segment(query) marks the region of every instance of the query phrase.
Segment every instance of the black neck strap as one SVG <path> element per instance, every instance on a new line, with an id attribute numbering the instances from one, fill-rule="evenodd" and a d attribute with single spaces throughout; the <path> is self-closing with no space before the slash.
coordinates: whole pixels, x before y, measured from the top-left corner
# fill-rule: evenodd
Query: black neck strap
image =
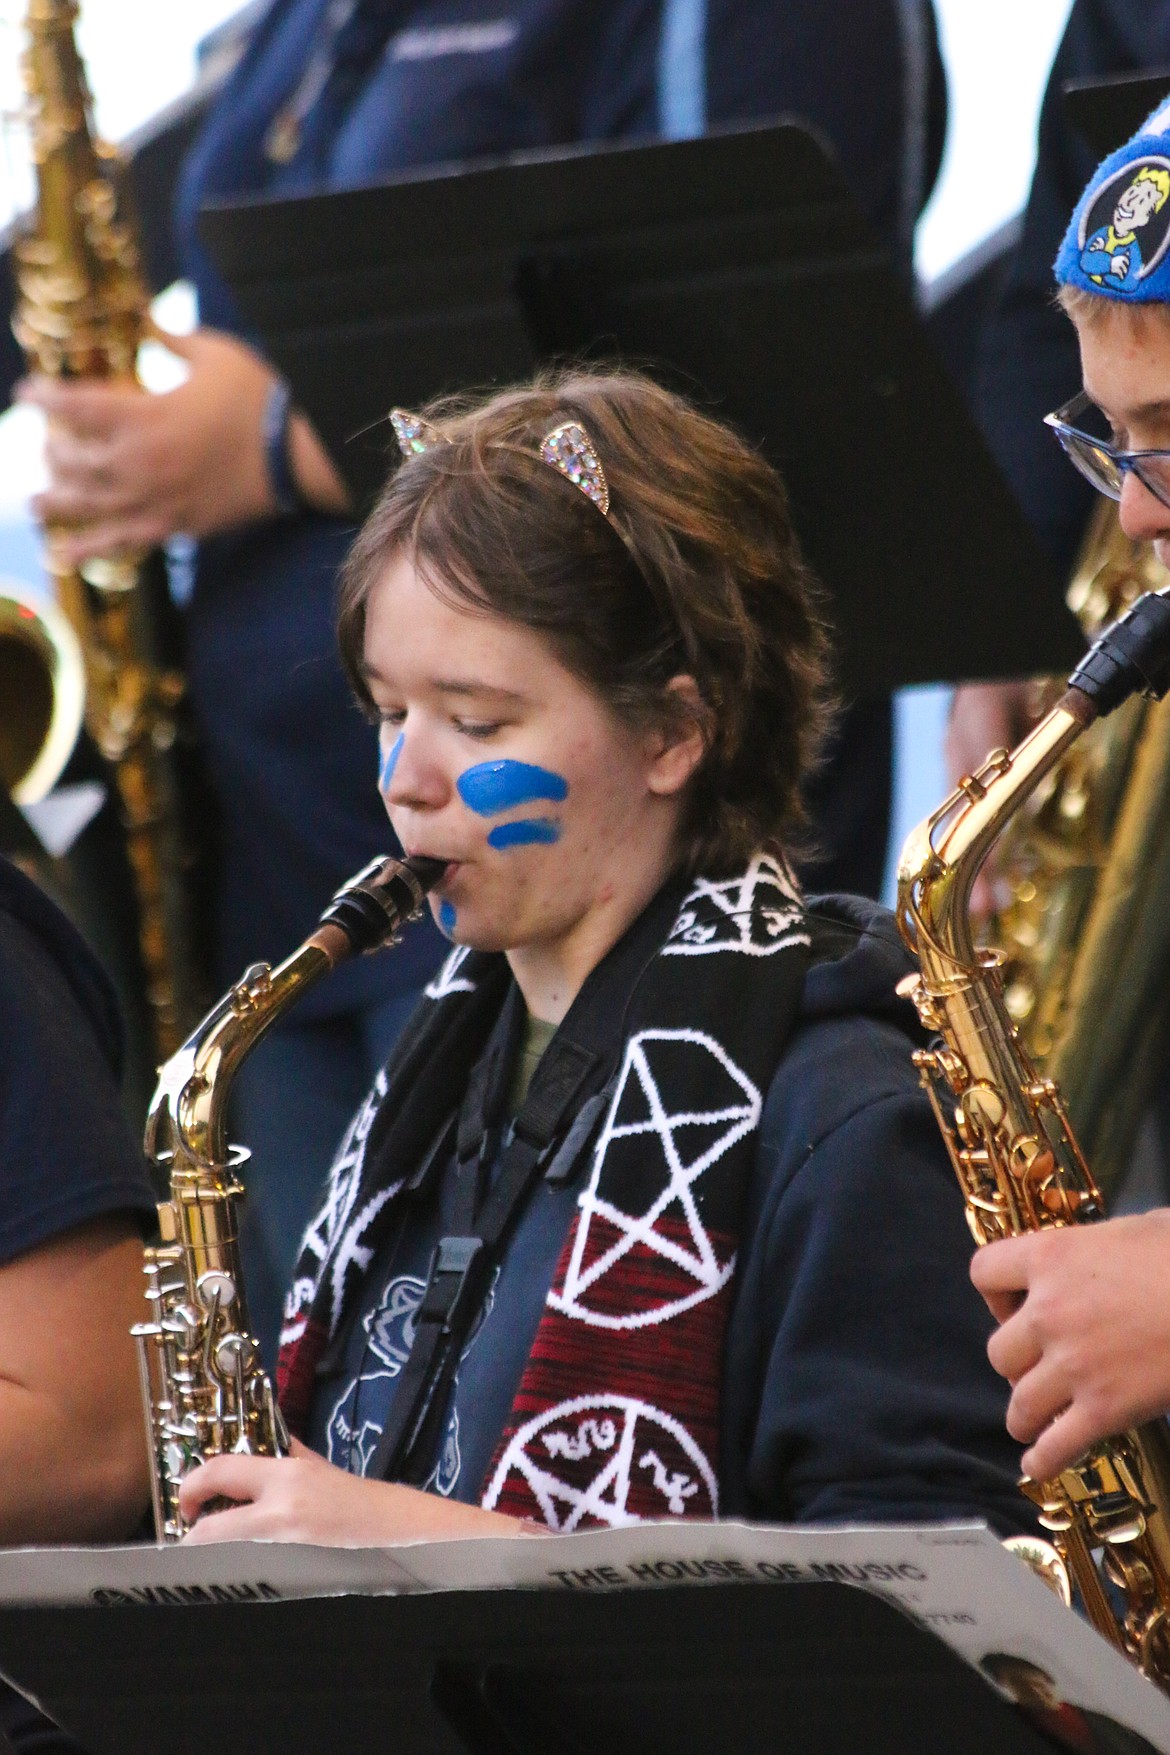
<path id="1" fill-rule="evenodd" d="M 387 1422 L 366 1472 L 368 1476 L 420 1484 L 429 1473 L 463 1346 L 482 1304 L 503 1245 L 543 1170 L 566 1181 L 604 1113 L 604 1087 L 612 1076 L 624 1040 L 626 1012 L 637 982 L 665 939 L 686 889 L 682 879 L 670 881 L 588 978 L 537 1067 L 493 1179 L 488 1183 L 503 1101 L 525 1014 L 519 992 L 512 989 L 486 1048 L 469 1079 L 463 1103 L 442 1137 L 455 1140 L 455 1207 L 453 1230 L 436 1244 L 415 1325 L 414 1340 L 397 1385 Z M 450 1158 L 433 1149 L 431 1163 Z"/>

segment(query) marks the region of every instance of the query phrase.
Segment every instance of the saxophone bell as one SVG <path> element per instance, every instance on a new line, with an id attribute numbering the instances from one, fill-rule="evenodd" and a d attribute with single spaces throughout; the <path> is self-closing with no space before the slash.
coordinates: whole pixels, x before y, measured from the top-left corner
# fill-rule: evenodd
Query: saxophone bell
<path id="1" fill-rule="evenodd" d="M 6 706 L 0 722 L 0 780 L 17 806 L 33 805 L 44 799 L 57 783 L 75 746 L 83 720 L 85 685 L 83 653 L 71 626 L 54 604 L 33 595 L 15 581 L 0 581 L 0 699 Z"/>

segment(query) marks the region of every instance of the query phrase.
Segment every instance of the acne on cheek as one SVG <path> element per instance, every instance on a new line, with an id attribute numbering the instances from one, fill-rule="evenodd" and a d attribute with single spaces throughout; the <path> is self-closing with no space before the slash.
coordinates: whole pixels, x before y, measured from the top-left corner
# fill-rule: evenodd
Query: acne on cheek
<path id="1" fill-rule="evenodd" d="M 536 801 L 563 802 L 570 790 L 563 776 L 535 765 L 508 760 L 478 764 L 465 771 L 456 783 L 460 798 L 476 814 L 487 817 Z M 561 826 L 556 819 L 546 816 L 513 820 L 496 826 L 487 835 L 488 844 L 497 850 L 536 844 L 553 844 L 561 838 Z"/>

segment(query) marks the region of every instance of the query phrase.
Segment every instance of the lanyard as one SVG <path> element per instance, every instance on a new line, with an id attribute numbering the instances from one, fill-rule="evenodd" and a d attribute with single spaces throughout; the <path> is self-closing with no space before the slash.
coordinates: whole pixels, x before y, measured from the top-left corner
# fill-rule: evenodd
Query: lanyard
<path id="1" fill-rule="evenodd" d="M 495 1131 L 486 1123 L 491 1083 L 498 1083 L 501 1056 L 486 1057 L 481 1075 L 473 1078 L 456 1123 L 455 1198 L 452 1231 L 440 1239 L 433 1253 L 423 1297 L 416 1315 L 414 1340 L 367 1474 L 417 1484 L 426 1477 L 465 1340 L 481 1307 L 502 1244 L 546 1165 L 566 1174 L 570 1166 L 552 1164 L 565 1122 L 598 1072 L 599 1054 L 559 1034 L 540 1061 L 528 1094 L 518 1114 L 494 1179 L 487 1183 Z M 586 1108 L 596 1122 L 602 1103 L 590 1100 L 575 1118 L 579 1124 Z M 577 1125 L 568 1131 L 577 1135 L 576 1159 L 586 1141 Z"/>
<path id="2" fill-rule="evenodd" d="M 605 1112 L 624 1036 L 626 1009 L 640 976 L 661 945 L 681 899 L 680 880 L 674 880 L 662 892 L 589 977 L 539 1063 L 491 1182 L 487 1176 L 495 1155 L 496 1123 L 518 1030 L 519 1014 L 508 1015 L 508 1005 L 520 1006 L 519 993 L 513 991 L 486 1053 L 473 1071 L 463 1103 L 426 1158 L 437 1167 L 449 1162 L 452 1139 L 455 1147 L 455 1198 L 452 1228 L 433 1252 L 410 1353 L 403 1367 L 385 1427 L 365 1474 L 419 1485 L 429 1473 L 463 1346 L 482 1304 L 506 1238 L 542 1174 L 554 1182 L 567 1181 Z"/>

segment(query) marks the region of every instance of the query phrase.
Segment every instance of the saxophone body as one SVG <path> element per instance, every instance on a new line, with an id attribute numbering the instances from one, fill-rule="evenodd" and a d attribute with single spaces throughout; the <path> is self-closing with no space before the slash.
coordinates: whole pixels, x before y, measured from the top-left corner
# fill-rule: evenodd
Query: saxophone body
<path id="1" fill-rule="evenodd" d="M 1051 1227 L 1094 1222 L 1103 1216 L 1103 1200 L 1074 1133 L 1058 1085 L 1038 1072 L 1007 1006 L 1000 955 L 975 948 L 969 902 L 973 881 L 997 837 L 1092 724 L 1141 691 L 1160 697 L 1170 685 L 1170 594 L 1150 593 L 1093 647 L 1059 700 L 1014 752 L 998 750 L 909 836 L 901 856 L 898 885 L 899 925 L 920 970 L 903 985 L 937 1042 L 914 1058 L 961 1187 L 968 1223 L 977 1244 Z M 1157 1422 L 1112 1436 L 1053 1481 L 1020 1483 L 1052 1537 L 1057 1559 L 1043 1567 L 1050 1581 L 1055 1570 L 1067 1597 L 1075 1590 L 1095 1627 L 1161 1686 L 1170 1687 L 1170 1431 Z M 1024 1539 L 1019 1549 L 1032 1559 L 1039 1544 Z"/>
<path id="2" fill-rule="evenodd" d="M 441 861 L 377 859 L 334 896 L 314 933 L 280 966 L 253 965 L 162 1068 L 146 1129 L 146 1154 L 169 1180 L 170 1198 L 159 1206 L 160 1243 L 146 1250 L 145 1271 L 153 1319 L 135 1327 L 145 1413 L 157 1541 L 177 1541 L 189 1528 L 179 1506 L 179 1492 L 188 1471 L 222 1453 L 280 1456 L 288 1452 L 287 1436 L 249 1319 L 239 1248 L 239 1218 L 243 1193 L 238 1174 L 248 1152 L 227 1141 L 226 1116 L 232 1082 L 243 1061 L 271 1026 L 316 981 L 350 956 L 392 941 L 399 927 L 421 909 L 426 891 L 446 869 Z"/>
<path id="3" fill-rule="evenodd" d="M 1154 702 L 1134 697 L 1075 743 L 1010 820 L 996 854 L 998 887 L 1005 898 L 986 928 L 987 940 L 1003 950 L 1005 1002 L 1028 1048 L 1064 1093 L 1073 1124 L 1100 1186 L 1109 1194 L 1123 1177 L 1161 1065 L 1170 949 L 1170 712 Z M 1118 618 L 1144 591 L 1165 588 L 1169 577 L 1148 545 L 1133 543 L 1120 529 L 1114 504 L 1102 500 L 1089 528 L 1067 596 L 1089 640 Z M 1037 719 L 1053 703 L 1064 685 L 1054 680 L 1035 684 Z"/>
<path id="4" fill-rule="evenodd" d="M 166 584 L 160 557 L 120 554 L 87 561 L 80 570 L 65 563 L 50 529 L 46 556 L 61 607 L 74 627 L 85 658 L 85 726 L 113 775 L 135 895 L 140 957 L 158 1058 L 174 1051 L 199 1008 L 200 980 L 188 899 L 190 858 L 180 836 L 180 783 L 174 755 L 184 681 L 165 661 Z M 136 355 L 146 327 L 149 299 L 134 226 L 127 213 L 120 158 L 95 135 L 91 98 L 74 37 L 76 0 L 29 0 L 23 66 L 37 199 L 30 227 L 13 250 L 18 299 L 12 327 L 31 370 L 54 377 L 96 377 L 136 383 Z"/>

